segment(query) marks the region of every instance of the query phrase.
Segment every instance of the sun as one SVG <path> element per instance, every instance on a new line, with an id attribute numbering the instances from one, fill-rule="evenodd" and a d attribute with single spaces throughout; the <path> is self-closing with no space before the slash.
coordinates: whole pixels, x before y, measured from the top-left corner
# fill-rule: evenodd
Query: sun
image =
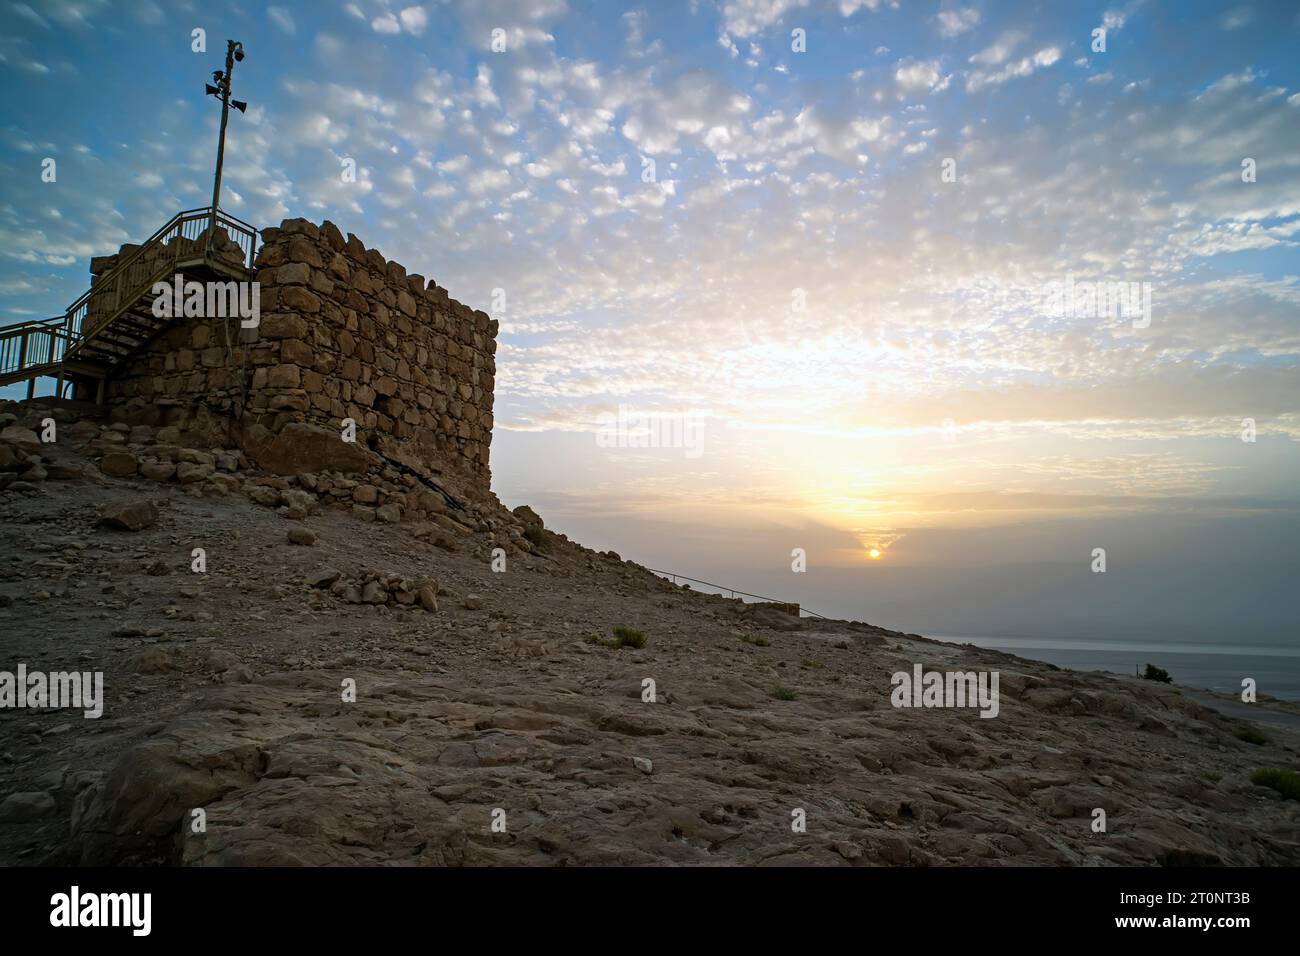
<path id="1" fill-rule="evenodd" d="M 883 552 L 876 548 L 871 548 L 868 553 L 872 559 L 878 559 L 883 556 Z"/>

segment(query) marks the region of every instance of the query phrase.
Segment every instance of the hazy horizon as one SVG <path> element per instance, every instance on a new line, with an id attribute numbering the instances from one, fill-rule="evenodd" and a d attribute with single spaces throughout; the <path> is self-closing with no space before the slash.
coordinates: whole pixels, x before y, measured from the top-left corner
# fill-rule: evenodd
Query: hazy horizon
<path id="1" fill-rule="evenodd" d="M 988 526 L 899 528 L 897 540 L 880 560 L 838 558 L 861 551 L 852 532 L 793 511 L 765 511 L 761 505 L 716 510 L 712 521 L 702 520 L 694 504 L 661 497 L 643 511 L 634 503 L 604 499 L 610 510 L 593 515 L 584 489 L 536 490 L 542 483 L 530 456 L 518 453 L 495 468 L 494 487 L 508 505 L 531 504 L 555 529 L 592 548 L 613 550 L 638 563 L 778 599 L 797 601 L 815 612 L 932 636 L 1140 639 L 1177 642 L 1299 645 L 1300 588 L 1296 588 L 1295 542 L 1300 541 L 1300 515 L 1275 511 L 1197 516 L 1117 511 L 996 521 Z M 1107 572 L 1091 572 L 1091 550 L 1102 545 L 1107 549 Z M 801 546 L 807 554 L 807 571 L 793 573 L 791 551 Z M 528 463 L 528 475 L 516 474 L 513 462 Z M 614 453 L 592 447 L 591 456 Z"/>

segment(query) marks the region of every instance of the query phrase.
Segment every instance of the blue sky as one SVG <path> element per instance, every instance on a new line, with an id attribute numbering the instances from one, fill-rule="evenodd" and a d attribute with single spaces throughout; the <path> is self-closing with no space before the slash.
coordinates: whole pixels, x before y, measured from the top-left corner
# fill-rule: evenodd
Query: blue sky
<path id="1" fill-rule="evenodd" d="M 1300 427 L 1300 9 L 1288 2 L 951 3 L 874 0 L 735 0 L 625 4 L 560 0 L 240 4 L 65 1 L 5 5 L 0 42 L 0 307 L 9 321 L 54 315 L 84 291 L 87 257 L 145 237 L 180 209 L 207 204 L 215 139 L 216 103 L 200 95 L 230 36 L 247 48 L 234 85 L 250 112 L 232 117 L 224 207 L 260 227 L 291 215 L 330 220 L 501 321 L 493 475 L 504 500 L 533 502 L 560 529 L 645 561 L 850 611 L 874 588 L 917 597 L 889 607 L 894 625 L 978 634 L 1048 627 L 1050 608 L 1033 618 L 993 607 L 974 625 L 934 588 L 953 587 L 976 552 L 1008 589 L 1038 568 L 1075 569 L 1089 539 L 1139 528 L 1143 564 L 1188 584 L 1220 570 L 1232 619 L 1192 606 L 1167 632 L 1249 618 L 1284 632 L 1298 615 L 1275 570 L 1294 566 Z M 598 447 L 595 428 L 621 405 L 704 420 L 704 454 Z M 1149 282 L 1155 303 L 1149 328 L 1114 317 L 1044 315 L 1043 291 L 1064 280 Z M 1126 621 L 1151 601 L 1140 574 L 1108 577 Z M 791 577 L 791 548 L 810 548 L 810 573 Z M 1103 626 L 1110 618 L 1082 588 L 1075 597 Z M 57 183 L 40 182 L 42 158 L 58 160 Z M 206 29 L 207 53 L 191 52 L 193 28 Z M 1239 440 L 1246 417 L 1259 429 L 1255 444 Z M 1242 159 L 1255 160 L 1257 181 L 1242 182 Z M 1090 49 L 1097 27 L 1106 27 L 1106 52 Z M 358 165 L 358 182 L 341 180 L 345 159 Z M 792 50 L 793 30 L 804 30 L 806 53 Z"/>

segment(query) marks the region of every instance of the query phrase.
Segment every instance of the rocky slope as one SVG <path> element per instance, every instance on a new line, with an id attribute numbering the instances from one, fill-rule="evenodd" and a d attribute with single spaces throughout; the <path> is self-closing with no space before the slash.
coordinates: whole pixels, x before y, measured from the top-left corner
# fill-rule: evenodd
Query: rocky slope
<path id="1" fill-rule="evenodd" d="M 237 450 L 183 448 L 174 435 L 84 420 L 73 410 L 10 405 L 0 419 L 0 670 L 103 670 L 108 703 L 97 721 L 70 710 L 0 710 L 0 863 L 373 864 L 821 864 L 825 865 L 1299 863 L 1298 805 L 1248 781 L 1258 766 L 1295 767 L 1297 737 L 1274 727 L 1262 745 L 1238 738 L 1247 727 L 1169 688 L 1127 678 L 1079 674 L 968 646 L 948 645 L 859 623 L 806 620 L 677 587 L 611 553 L 596 554 L 544 529 L 526 508 L 517 514 L 381 460 L 360 477 L 328 472 L 286 478 L 252 471 Z M 928 669 L 1000 671 L 1001 711 L 894 709 L 889 675 L 919 663 Z M 616 626 L 645 631 L 645 647 L 609 647 Z M 59 419 L 58 442 L 41 443 L 33 433 L 49 415 Z M 1093 808 L 1106 810 L 1107 832 L 1093 833 Z M 506 571 L 492 571 L 493 548 L 505 553 Z M 194 549 L 202 548 L 207 570 L 194 572 Z M 791 829 L 801 809 L 807 830 Z"/>

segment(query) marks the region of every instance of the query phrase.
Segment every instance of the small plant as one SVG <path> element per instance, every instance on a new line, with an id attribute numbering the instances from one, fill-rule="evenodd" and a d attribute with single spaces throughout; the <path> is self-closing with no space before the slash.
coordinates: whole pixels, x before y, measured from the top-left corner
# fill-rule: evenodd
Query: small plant
<path id="1" fill-rule="evenodd" d="M 1143 679 L 1166 683 L 1172 683 L 1172 679 L 1168 672 L 1164 669 L 1148 663 L 1143 674 Z"/>
<path id="2" fill-rule="evenodd" d="M 646 636 L 642 631 L 618 625 L 614 630 L 615 647 L 628 647 L 639 649 L 644 647 L 647 640 Z"/>
<path id="3" fill-rule="evenodd" d="M 787 687 L 778 684 L 773 686 L 770 691 L 770 696 L 776 699 L 786 701 L 792 701 L 797 699 L 797 695 L 795 691 Z"/>
<path id="4" fill-rule="evenodd" d="M 823 662 L 819 660 L 806 658 L 801 660 L 801 666 L 806 669 L 823 669 L 825 666 Z"/>
<path id="5" fill-rule="evenodd" d="M 761 636 L 755 636 L 747 633 L 740 636 L 740 640 L 745 643 L 760 647 L 766 647 L 770 646 L 770 641 Z"/>
<path id="6" fill-rule="evenodd" d="M 593 643 L 610 648 L 617 649 L 627 647 L 638 649 L 643 648 L 647 641 L 646 635 L 641 631 L 622 626 L 616 626 L 613 630 L 613 638 L 603 638 L 597 635 L 593 635 L 588 639 Z"/>
<path id="7" fill-rule="evenodd" d="M 1270 738 L 1259 730 L 1253 727 L 1243 727 L 1234 731 L 1234 736 L 1238 739 L 1257 746 L 1266 744 L 1270 742 Z"/>
<path id="8" fill-rule="evenodd" d="M 1300 773 L 1291 770 L 1275 768 L 1262 768 L 1254 772 L 1250 778 L 1251 783 L 1268 787 L 1275 790 L 1285 798 L 1290 799 L 1300 800 Z"/>

